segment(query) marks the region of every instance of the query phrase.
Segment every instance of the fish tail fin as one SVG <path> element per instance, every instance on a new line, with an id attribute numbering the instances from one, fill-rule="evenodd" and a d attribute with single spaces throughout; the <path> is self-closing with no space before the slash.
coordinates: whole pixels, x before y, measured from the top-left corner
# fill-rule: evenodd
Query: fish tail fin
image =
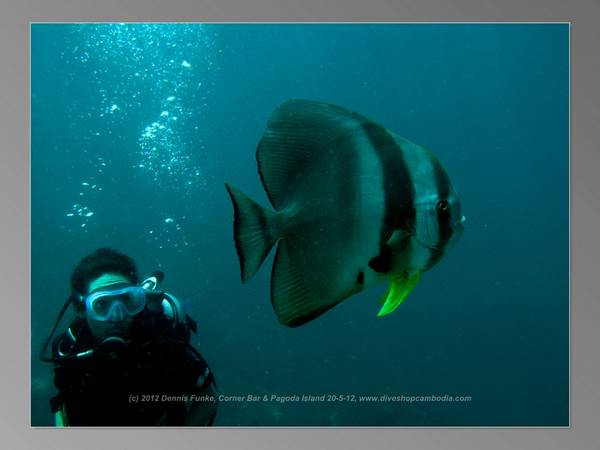
<path id="1" fill-rule="evenodd" d="M 273 224 L 276 213 L 261 206 L 240 191 L 226 183 L 225 185 L 233 203 L 234 211 L 234 239 L 240 263 L 242 282 L 244 283 L 251 279 L 258 270 L 279 237 L 275 236 Z"/>

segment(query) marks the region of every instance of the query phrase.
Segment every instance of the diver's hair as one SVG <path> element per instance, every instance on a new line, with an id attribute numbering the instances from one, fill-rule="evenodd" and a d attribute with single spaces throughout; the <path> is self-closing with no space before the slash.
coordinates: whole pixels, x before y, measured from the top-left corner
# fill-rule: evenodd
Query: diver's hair
<path id="1" fill-rule="evenodd" d="M 92 253 L 82 258 L 75 268 L 71 276 L 71 287 L 73 291 L 83 296 L 87 294 L 90 282 L 102 275 L 107 273 L 120 274 L 127 278 L 133 284 L 139 284 L 139 278 L 136 266 L 134 260 L 128 256 L 112 248 L 107 247 L 97 249 Z"/>

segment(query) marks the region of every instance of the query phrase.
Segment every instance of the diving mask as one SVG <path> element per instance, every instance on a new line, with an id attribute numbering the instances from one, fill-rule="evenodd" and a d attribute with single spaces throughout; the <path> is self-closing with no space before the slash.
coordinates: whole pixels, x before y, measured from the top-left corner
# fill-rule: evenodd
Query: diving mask
<path id="1" fill-rule="evenodd" d="M 88 316 L 93 320 L 104 322 L 107 321 L 116 322 L 124 320 L 128 316 L 134 316 L 143 310 L 147 301 L 144 287 L 128 285 L 130 286 L 118 288 L 97 290 L 88 295 L 84 300 Z"/>

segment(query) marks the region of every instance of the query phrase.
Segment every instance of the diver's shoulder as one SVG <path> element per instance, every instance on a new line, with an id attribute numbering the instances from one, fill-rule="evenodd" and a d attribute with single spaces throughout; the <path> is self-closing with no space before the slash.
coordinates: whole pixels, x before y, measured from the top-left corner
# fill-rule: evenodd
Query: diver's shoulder
<path id="1" fill-rule="evenodd" d="M 169 292 L 163 292 L 161 304 L 164 315 L 175 322 L 183 322 L 186 316 L 181 302 L 176 296 Z"/>
<path id="2" fill-rule="evenodd" d="M 76 318 L 63 332 L 55 336 L 52 342 L 52 353 L 54 357 L 67 356 L 77 349 L 88 344 L 91 339 L 91 333 L 88 325 L 85 319 L 81 318 Z"/>

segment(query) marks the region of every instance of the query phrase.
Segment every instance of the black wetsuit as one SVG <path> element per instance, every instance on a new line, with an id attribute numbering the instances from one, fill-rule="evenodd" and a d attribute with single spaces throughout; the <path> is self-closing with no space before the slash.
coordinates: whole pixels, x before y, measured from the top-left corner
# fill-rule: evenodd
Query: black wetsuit
<path id="1" fill-rule="evenodd" d="M 214 378 L 207 364 L 200 354 L 189 344 L 190 328 L 182 323 L 175 323 L 163 314 L 154 314 L 144 311 L 135 317 L 129 333 L 127 346 L 120 345 L 97 348 L 92 355 L 66 359 L 55 364 L 55 385 L 59 392 L 50 402 L 53 413 L 63 407 L 69 426 L 124 426 L 183 425 L 190 404 L 198 403 L 198 398 L 191 396 L 210 384 L 214 384 Z M 53 343 L 53 353 L 55 357 L 78 354 L 94 348 L 93 337 L 85 319 L 76 319 L 70 327 L 74 340 L 67 332 L 57 336 Z M 213 417 L 207 425 L 212 425 Z"/>

